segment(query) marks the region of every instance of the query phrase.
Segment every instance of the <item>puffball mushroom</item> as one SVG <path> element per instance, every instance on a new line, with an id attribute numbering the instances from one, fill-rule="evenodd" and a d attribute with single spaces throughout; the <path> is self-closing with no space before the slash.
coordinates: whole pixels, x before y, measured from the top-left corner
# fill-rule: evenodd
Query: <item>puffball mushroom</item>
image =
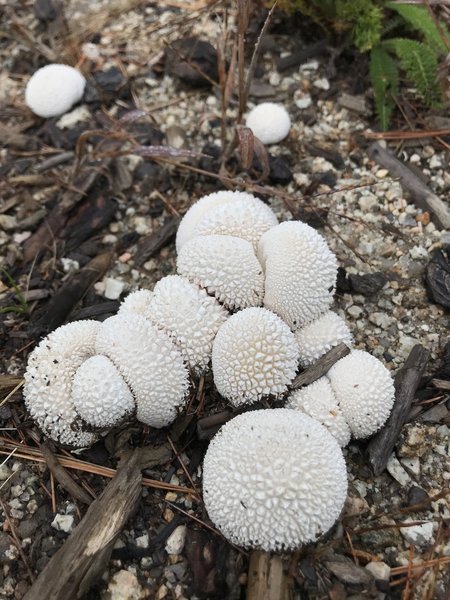
<path id="1" fill-rule="evenodd" d="M 337 441 L 341 447 L 345 447 L 350 441 L 351 433 L 348 425 L 338 405 L 338 402 L 329 381 L 326 377 L 321 377 L 316 381 L 309 385 L 293 392 L 289 396 L 285 407 L 297 410 L 308 415 L 324 425 Z"/>
<path id="2" fill-rule="evenodd" d="M 177 270 L 180 275 L 186 278 L 191 282 L 205 289 L 227 308 L 243 308 L 261 305 L 263 300 L 264 292 L 264 280 L 263 271 L 250 242 L 233 236 L 217 235 L 206 235 L 193 238 L 186 242 L 181 249 L 177 259 Z"/>
<path id="3" fill-rule="evenodd" d="M 393 381 L 390 372 L 377 358 L 362 350 L 352 350 L 350 354 L 336 362 L 327 373 L 328 378 L 341 410 L 348 424 L 352 434 L 356 439 L 370 437 L 385 423 L 389 416 L 394 402 L 395 392 Z"/>
<path id="4" fill-rule="evenodd" d="M 193 204 L 184 215 L 179 225 L 176 236 L 176 251 L 179 253 L 184 244 L 194 236 L 195 229 L 199 221 L 210 211 L 224 204 L 240 199 L 247 199 L 254 196 L 245 192 L 224 190 L 215 192 L 202 197 Z"/>
<path id="5" fill-rule="evenodd" d="M 45 337 L 29 356 L 25 376 L 24 395 L 25 403 L 32 417 L 38 424 L 44 433 L 54 440 L 64 444 L 82 447 L 91 445 L 95 441 L 96 435 L 84 430 L 72 398 L 72 386 L 74 375 L 85 360 L 95 354 L 95 339 L 101 324 L 95 321 L 87 320 L 74 322 L 60 327 Z"/>
<path id="6" fill-rule="evenodd" d="M 135 408 L 134 399 L 126 383 L 112 362 L 103 355 L 95 355 L 83 362 L 74 375 L 72 387 L 72 399 L 77 413 L 88 423 L 94 427 L 110 427 L 118 423 L 133 412 Z"/>
<path id="7" fill-rule="evenodd" d="M 330 251 L 324 238 L 311 227 L 299 221 L 288 221 L 280 224 L 263 234 L 259 242 L 258 257 L 265 272 L 265 285 L 264 306 L 277 314 L 294 330 L 303 327 L 318 318 L 331 305 L 337 274 L 337 261 L 335 255 Z"/>
<path id="8" fill-rule="evenodd" d="M 345 321 L 337 314 L 332 311 L 326 311 L 323 315 L 304 327 L 296 330 L 295 335 L 299 347 L 300 355 L 300 364 L 305 367 L 311 365 L 332 348 L 340 343 L 344 343 L 350 346 L 353 342 L 353 337 Z"/>
<path id="9" fill-rule="evenodd" d="M 41 117 L 48 118 L 58 116 L 64 114 L 76 103 L 82 98 L 86 84 L 86 80 L 82 74 L 76 69 L 68 65 L 62 64 L 49 64 L 37 70 L 32 76 L 28 82 L 25 92 L 25 101 L 28 107 L 37 115 Z"/>
<path id="10" fill-rule="evenodd" d="M 252 243 L 256 254 L 259 240 L 264 233 L 279 223 L 273 211 L 259 199 L 249 194 L 240 194 L 240 196 L 227 203 L 215 207 L 207 212 L 199 221 L 193 231 L 193 236 L 202 235 L 209 235 L 213 234 L 234 236 L 248 241 Z"/>
<path id="11" fill-rule="evenodd" d="M 249 412 L 239 415 L 224 425 L 210 443 L 204 460 L 203 471 L 203 498 L 210 518 L 228 540 L 240 546 L 268 551 L 292 550 L 316 539 L 331 528 L 341 513 L 347 495 L 347 478 L 345 462 L 339 445 L 325 427 L 305 414 L 289 409 L 269 409 Z"/>
<path id="12" fill-rule="evenodd" d="M 213 343 L 212 363 L 214 382 L 220 394 L 226 398 L 236 407 L 258 401 L 264 396 L 272 394 L 277 395 L 284 392 L 295 377 L 298 364 L 298 350 L 294 335 L 286 324 L 275 314 L 264 308 L 249 308 L 232 315 L 220 328 Z"/>
<path id="13" fill-rule="evenodd" d="M 247 239 L 256 245 L 262 233 L 278 223 L 276 216 L 268 206 L 250 193 L 224 190 L 210 194 L 201 198 L 189 208 L 180 223 L 176 238 L 176 249 L 178 254 L 186 242 L 197 235 L 217 234 L 230 235 Z"/>
<path id="14" fill-rule="evenodd" d="M 256 106 L 251 110 L 246 119 L 246 126 L 251 129 L 253 134 L 264 144 L 275 144 L 281 141 L 288 135 L 291 125 L 291 121 L 288 113 L 282 105 L 269 102 L 265 102 Z"/>
<path id="15" fill-rule="evenodd" d="M 227 311 L 212 297 L 204 290 L 177 275 L 164 277 L 156 284 L 150 301 L 144 315 L 148 319 L 156 326 L 161 328 L 169 335 L 181 352 L 184 358 L 191 368 L 198 373 L 206 369 L 211 359 L 213 340 L 220 326 L 224 323 L 228 316 Z"/>
<path id="16" fill-rule="evenodd" d="M 142 289 L 131 293 L 120 303 L 118 314 L 122 314 L 125 312 L 130 312 L 144 316 L 147 314 L 149 304 L 153 295 L 152 291 Z"/>
<path id="17" fill-rule="evenodd" d="M 134 395 L 137 409 L 136 414 L 138 420 L 153 427 L 160 428 L 166 426 L 174 420 L 177 414 L 177 409 L 183 405 L 188 389 L 188 371 L 183 361 L 181 354 L 167 335 L 148 322 L 143 316 L 126 311 L 103 321 L 98 332 L 95 347 L 96 353 L 107 356 L 112 362 L 125 380 Z"/>

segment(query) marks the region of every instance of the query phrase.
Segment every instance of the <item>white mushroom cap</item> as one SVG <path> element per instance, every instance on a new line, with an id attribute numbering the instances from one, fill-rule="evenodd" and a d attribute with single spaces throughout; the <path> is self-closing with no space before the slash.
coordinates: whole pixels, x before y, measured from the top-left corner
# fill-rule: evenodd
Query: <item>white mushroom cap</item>
<path id="1" fill-rule="evenodd" d="M 193 283 L 205 289 L 227 308 L 243 308 L 262 304 L 264 293 L 264 278 L 262 268 L 249 242 L 232 236 L 218 235 L 206 235 L 190 239 L 181 249 L 177 259 L 177 269 L 178 273 Z"/>
<path id="2" fill-rule="evenodd" d="M 24 395 L 25 403 L 31 415 L 46 435 L 61 443 L 80 447 L 91 445 L 95 440 L 95 435 L 83 430 L 71 396 L 73 377 L 83 362 L 95 353 L 95 339 L 100 326 L 99 322 L 87 320 L 74 322 L 60 327 L 45 337 L 29 356 L 25 377 Z"/>
<path id="3" fill-rule="evenodd" d="M 252 243 L 256 254 L 259 241 L 264 233 L 279 223 L 272 209 L 257 198 L 249 194 L 241 195 L 234 200 L 218 206 L 204 214 L 193 230 L 193 236 L 202 235 L 209 235 L 213 234 L 233 236 L 244 239 Z"/>
<path id="4" fill-rule="evenodd" d="M 181 355 L 167 335 L 152 325 L 142 316 L 128 312 L 108 318 L 102 323 L 96 339 L 96 353 L 105 355 L 112 361 L 131 389 L 136 400 L 137 412 L 137 419 L 153 427 L 164 427 L 174 420 L 177 415 L 177 410 L 184 402 L 188 388 L 188 372 Z"/>
<path id="5" fill-rule="evenodd" d="M 224 323 L 228 316 L 227 311 L 212 297 L 207 294 L 205 290 L 199 288 L 180 276 L 175 275 L 162 278 L 156 285 L 153 292 L 153 296 L 144 315 L 155 325 L 162 328 L 171 338 L 180 350 L 184 358 L 191 368 L 198 372 L 205 370 L 211 359 L 213 340 L 220 326 Z"/>
<path id="6" fill-rule="evenodd" d="M 351 435 L 350 430 L 344 417 L 341 411 L 328 379 L 322 376 L 320 379 L 305 387 L 295 391 L 289 395 L 286 408 L 294 409 L 306 414 L 318 421 L 333 435 L 341 447 L 345 446 L 349 443 Z"/>
<path id="7" fill-rule="evenodd" d="M 32 76 L 28 82 L 25 92 L 25 101 L 28 107 L 37 115 L 41 117 L 47 118 L 61 115 L 65 113 L 76 103 L 82 98 L 86 82 L 84 76 L 76 69 L 70 66 L 63 64 L 50 64 L 37 70 Z"/>
<path id="8" fill-rule="evenodd" d="M 311 227 L 299 221 L 291 221 L 282 223 L 266 232 L 261 238 L 258 251 L 258 257 L 265 271 L 265 288 L 264 305 L 284 319 L 293 330 L 303 327 L 320 316 L 332 302 L 337 273 L 337 263 L 335 255 L 330 251 L 323 237 Z"/>
<path id="9" fill-rule="evenodd" d="M 194 236 L 194 230 L 201 219 L 209 212 L 222 205 L 239 200 L 247 201 L 246 200 L 254 199 L 254 195 L 244 192 L 224 190 L 223 191 L 215 192 L 202 197 L 189 208 L 182 219 L 179 225 L 176 237 L 176 251 L 179 253 L 184 244 Z"/>
<path id="10" fill-rule="evenodd" d="M 364 351 L 354 349 L 350 354 L 336 362 L 327 374 L 340 408 L 355 438 L 366 438 L 375 433 L 386 421 L 393 406 L 395 393 L 392 377 L 388 369 L 376 358 Z"/>
<path id="11" fill-rule="evenodd" d="M 121 302 L 119 309 L 118 314 L 121 314 L 125 312 L 131 312 L 135 314 L 139 314 L 145 316 L 147 313 L 149 305 L 153 295 L 153 292 L 145 289 L 141 289 L 131 293 Z"/>
<path id="12" fill-rule="evenodd" d="M 278 316 L 263 308 L 248 308 L 233 315 L 222 325 L 218 332 L 213 345 L 212 362 L 214 381 L 218 391 L 235 406 L 256 402 L 264 396 L 271 394 L 282 394 L 295 377 L 298 363 L 298 350 L 294 335 Z"/>
<path id="13" fill-rule="evenodd" d="M 212 440 L 205 456 L 203 470 L 203 493 L 205 505 L 210 518 L 228 540 L 244 547 L 260 548 L 266 551 L 291 550 L 316 539 L 334 525 L 341 512 L 347 495 L 347 476 L 345 462 L 339 445 L 325 427 L 305 414 L 290 409 L 272 409 L 247 412 L 236 417 L 224 425 Z"/>
<path id="14" fill-rule="evenodd" d="M 353 338 L 349 328 L 344 320 L 337 314 L 332 311 L 327 311 L 314 321 L 302 328 L 295 331 L 296 340 L 299 346 L 300 354 L 300 364 L 305 367 L 311 365 L 332 348 L 340 343 L 344 343 L 351 347 L 353 342 Z"/>
<path id="15" fill-rule="evenodd" d="M 78 369 L 74 375 L 72 389 L 72 396 L 75 408 L 79 415 L 90 425 L 94 427 L 109 427 L 118 423 L 126 416 L 132 413 L 135 407 L 134 399 L 126 383 L 112 362 L 103 355 L 95 355 L 85 361 Z"/>
<path id="16" fill-rule="evenodd" d="M 265 102 L 256 106 L 251 110 L 246 119 L 246 126 L 250 128 L 255 136 L 264 144 L 275 144 L 281 141 L 288 135 L 291 125 L 291 121 L 288 113 L 282 105 L 269 102 Z"/>

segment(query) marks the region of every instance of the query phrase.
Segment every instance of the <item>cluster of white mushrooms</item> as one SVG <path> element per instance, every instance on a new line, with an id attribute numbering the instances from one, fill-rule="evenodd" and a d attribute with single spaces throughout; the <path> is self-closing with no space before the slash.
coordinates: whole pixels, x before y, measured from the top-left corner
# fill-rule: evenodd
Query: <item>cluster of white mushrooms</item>
<path id="1" fill-rule="evenodd" d="M 336 363 L 324 377 L 300 390 L 289 392 L 300 365 L 306 368 L 339 342 L 352 345 L 352 335 L 342 318 L 330 310 L 337 273 L 337 260 L 319 233 L 299 220 L 280 223 L 267 205 L 249 193 L 222 191 L 201 198 L 187 212 L 180 225 L 176 240 L 178 274 L 162 278 L 151 291 L 140 290 L 130 294 L 121 305 L 118 314 L 101 323 L 93 321 L 72 322 L 49 334 L 30 355 L 25 378 L 24 396 L 29 412 L 48 436 L 62 443 L 77 446 L 91 445 L 100 431 L 135 416 L 140 421 L 158 429 L 171 423 L 186 402 L 190 373 L 197 376 L 211 367 L 218 392 L 237 408 L 265 398 L 286 398 L 286 408 L 249 411 L 226 423 L 212 441 L 205 457 L 203 485 L 205 505 L 212 520 L 227 538 L 243 546 L 271 550 L 290 549 L 313 540 L 330 528 L 339 515 L 346 497 L 347 478 L 341 447 L 351 439 L 369 437 L 387 420 L 394 401 L 394 390 L 390 373 L 374 356 L 357 349 Z"/>

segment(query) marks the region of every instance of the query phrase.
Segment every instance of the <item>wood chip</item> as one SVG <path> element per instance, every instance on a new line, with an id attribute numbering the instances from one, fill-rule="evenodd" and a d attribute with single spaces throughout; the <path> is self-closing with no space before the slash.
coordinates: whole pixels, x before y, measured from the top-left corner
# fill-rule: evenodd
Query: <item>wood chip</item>
<path id="1" fill-rule="evenodd" d="M 368 446 L 369 461 L 375 474 L 378 475 L 384 470 L 397 440 L 401 429 L 410 412 L 411 405 L 427 364 L 430 354 L 430 352 L 421 345 L 414 346 L 403 367 L 397 374 L 394 381 L 395 387 L 395 402 L 389 418 L 385 425 L 371 440 Z"/>

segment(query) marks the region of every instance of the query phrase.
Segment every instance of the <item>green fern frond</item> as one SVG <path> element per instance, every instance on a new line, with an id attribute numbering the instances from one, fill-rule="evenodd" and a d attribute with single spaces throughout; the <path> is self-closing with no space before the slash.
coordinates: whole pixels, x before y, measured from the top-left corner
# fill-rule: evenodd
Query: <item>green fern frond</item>
<path id="1" fill-rule="evenodd" d="M 351 28 L 351 36 L 358 50 L 362 52 L 368 51 L 380 41 L 382 22 L 382 13 L 381 9 L 369 0 L 336 0 L 336 10 L 338 18 L 342 21 L 347 23 L 350 30 Z"/>
<path id="2" fill-rule="evenodd" d="M 398 69 L 396 63 L 385 49 L 379 46 L 377 46 L 372 49 L 370 57 L 370 74 L 374 95 L 376 111 L 381 129 L 384 130 L 388 129 L 392 112 L 395 106 L 394 98 L 398 93 L 398 85 L 399 81 L 398 74 Z"/>
<path id="3" fill-rule="evenodd" d="M 435 22 L 432 17 L 424 6 L 413 5 L 409 4 L 399 4 L 387 1 L 386 6 L 397 13 L 413 28 L 422 33 L 429 46 L 439 54 L 448 52 L 447 46 Z M 440 22 L 440 29 L 450 43 L 450 35 L 444 24 Z"/>
<path id="4" fill-rule="evenodd" d="M 395 52 L 406 75 L 416 88 L 418 93 L 429 106 L 438 105 L 441 97 L 440 90 L 437 81 L 437 74 L 438 64 L 436 56 L 432 49 L 428 45 L 410 39 L 394 38 L 383 42 L 383 47 L 387 50 Z"/>

